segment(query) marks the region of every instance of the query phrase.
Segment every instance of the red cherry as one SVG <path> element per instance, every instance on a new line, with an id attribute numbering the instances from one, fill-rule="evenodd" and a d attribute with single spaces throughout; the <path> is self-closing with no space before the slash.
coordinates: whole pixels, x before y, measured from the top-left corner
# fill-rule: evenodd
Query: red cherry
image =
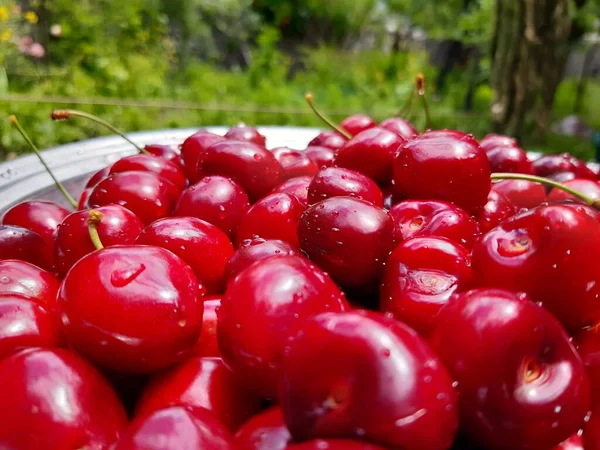
<path id="1" fill-rule="evenodd" d="M 310 205 L 331 197 L 344 196 L 355 197 L 366 201 L 378 206 L 383 206 L 383 195 L 380 189 L 375 182 L 365 175 L 358 172 L 343 168 L 333 167 L 322 169 L 309 184 L 307 200 Z"/>
<path id="2" fill-rule="evenodd" d="M 385 450 L 385 448 L 374 444 L 354 440 L 342 439 L 332 439 L 326 440 L 320 439 L 316 439 L 311 441 L 293 444 L 293 443 L 285 447 L 285 450 Z"/>
<path id="3" fill-rule="evenodd" d="M 552 449 L 553 450 L 585 450 L 582 435 L 578 432 Z"/>
<path id="4" fill-rule="evenodd" d="M 600 450 L 600 413 L 597 407 L 591 412 L 591 417 L 585 425 L 583 435 L 583 442 L 585 450 Z"/>
<path id="5" fill-rule="evenodd" d="M 438 201 L 409 200 L 395 204 L 389 211 L 395 225 L 395 239 L 397 243 L 417 236 L 442 236 L 460 244 L 467 249 L 471 249 L 475 241 L 480 235 L 478 224 L 472 217 L 459 207 L 447 202 Z"/>
<path id="6" fill-rule="evenodd" d="M 394 226 L 392 218 L 385 210 L 365 201 L 347 197 L 333 197 L 310 206 L 305 212 L 300 221 L 298 232 L 301 248 L 319 267 L 327 272 L 342 285 L 353 287 L 366 287 L 377 281 L 383 265 L 394 245 Z"/>
<path id="7" fill-rule="evenodd" d="M 319 146 L 313 145 L 309 146 L 304 150 L 304 154 L 317 164 L 318 168 L 329 167 L 333 164 L 333 162 L 335 155 L 335 149 L 343 147 L 346 141 L 344 140 L 339 147 L 332 148 L 324 146 Z"/>
<path id="8" fill-rule="evenodd" d="M 203 305 L 204 306 L 202 331 L 193 351 L 193 355 L 204 357 L 220 357 L 220 352 L 218 348 L 217 335 L 217 311 L 221 303 L 221 296 L 217 297 L 208 297 L 211 299 L 204 299 Z"/>
<path id="9" fill-rule="evenodd" d="M 306 207 L 293 195 L 282 193 L 273 193 L 263 198 L 253 205 L 241 221 L 236 234 L 235 244 L 237 248 L 244 240 L 259 237 L 265 239 L 275 239 L 282 240 L 297 248 L 299 247 L 297 231 L 299 221 Z"/>
<path id="10" fill-rule="evenodd" d="M 75 212 L 66 217 L 59 226 L 56 239 L 56 259 L 57 269 L 60 275 L 64 276 L 71 267 L 80 259 L 86 255 L 93 252 L 95 248 L 90 238 L 88 227 L 89 211 L 85 210 Z M 134 243 L 143 229 L 143 225 L 136 215 L 124 207 L 117 205 L 108 205 L 97 209 L 103 216 L 97 227 L 99 236 L 104 246 L 126 245 Z"/>
<path id="11" fill-rule="evenodd" d="M 252 202 L 257 201 L 272 190 L 283 181 L 281 166 L 272 153 L 264 148 L 250 142 L 242 141 L 227 140 L 215 143 L 206 149 L 199 160 L 198 169 L 198 175 L 218 175 L 230 177 L 240 184 L 247 194 Z"/>
<path id="12" fill-rule="evenodd" d="M 98 183 L 109 176 L 111 168 L 111 166 L 106 166 L 96 172 L 91 176 L 86 185 L 85 188 L 91 188 L 95 187 Z"/>
<path id="13" fill-rule="evenodd" d="M 174 216 L 180 216 L 195 217 L 215 225 L 233 239 L 240 222 L 250 207 L 248 196 L 239 184 L 228 178 L 217 176 L 208 176 L 203 178 L 197 183 L 191 186 L 182 193 L 174 209 Z"/>
<path id="14" fill-rule="evenodd" d="M 45 240 L 37 233 L 23 227 L 7 225 L 0 225 L 0 261 L 4 260 L 13 259 L 25 261 L 43 268 L 49 270 L 53 268 L 55 264 L 53 250 L 53 246 L 49 246 Z"/>
<path id="15" fill-rule="evenodd" d="M 291 441 L 291 436 L 285 424 L 282 411 L 279 407 L 273 407 L 265 411 L 254 416 L 245 423 L 237 432 L 235 436 L 235 441 L 238 450 L 285 450 Z"/>
<path id="16" fill-rule="evenodd" d="M 185 139 L 181 147 L 181 153 L 183 164 L 184 173 L 187 179 L 192 183 L 198 182 L 202 178 L 198 174 L 197 168 L 200 159 L 208 147 L 217 142 L 225 140 L 223 137 L 207 131 L 206 130 L 202 130 Z"/>
<path id="17" fill-rule="evenodd" d="M 442 306 L 446 304 L 454 293 L 461 292 L 471 287 L 472 281 L 471 261 L 470 254 L 461 246 L 445 238 L 437 237 L 417 237 L 403 242 L 394 249 L 387 261 L 380 289 L 380 307 L 382 311 L 388 312 L 426 337 L 430 330 L 433 319 Z"/>
<path id="18" fill-rule="evenodd" d="M 517 140 L 511 137 L 495 134 L 488 134 L 479 142 L 482 148 L 487 151 L 497 147 L 518 147 Z"/>
<path id="19" fill-rule="evenodd" d="M 563 172 L 570 172 L 577 178 L 585 178 L 593 180 L 597 180 L 597 177 L 591 169 L 582 161 L 567 153 L 563 153 L 556 155 L 545 155 L 537 159 L 533 163 L 534 173 L 539 176 L 548 177 Z"/>
<path id="20" fill-rule="evenodd" d="M 83 258 L 71 268 L 64 280 L 58 295 L 58 303 L 66 337 L 70 345 L 80 353 L 99 365 L 119 372 L 138 373 L 147 373 L 162 369 L 185 358 L 191 351 L 199 336 L 202 324 L 202 305 L 198 297 L 198 283 L 191 269 L 176 255 L 162 248 L 149 246 L 116 246 L 91 253 Z"/>
<path id="21" fill-rule="evenodd" d="M 296 177 L 305 176 L 312 176 L 318 172 L 320 166 L 307 156 L 304 152 L 298 151 L 283 147 L 271 150 L 282 167 L 283 177 L 285 180 Z"/>
<path id="22" fill-rule="evenodd" d="M 509 179 L 496 182 L 492 185 L 492 190 L 493 190 L 502 194 L 513 204 L 516 209 L 528 209 L 536 207 L 546 200 L 546 190 L 541 184 L 523 180 L 516 180 Z"/>
<path id="23" fill-rule="evenodd" d="M 318 147 L 324 147 L 329 148 L 335 150 L 341 148 L 348 141 L 345 137 L 334 131 L 323 131 L 309 142 L 309 147 L 317 146 Z"/>
<path id="24" fill-rule="evenodd" d="M 78 201 L 78 205 L 77 209 L 80 210 L 88 209 L 89 207 L 89 198 L 93 192 L 93 188 L 85 188 L 82 192 L 80 196 Z"/>
<path id="25" fill-rule="evenodd" d="M 54 248 L 54 241 L 58 226 L 70 212 L 70 211 L 54 203 L 45 201 L 25 201 L 14 206 L 4 213 L 1 221 L 3 225 L 10 225 L 23 227 L 39 234 L 46 242 L 47 248 Z"/>
<path id="26" fill-rule="evenodd" d="M 521 148 L 514 146 L 499 146 L 485 151 L 488 157 L 491 172 L 516 173 L 533 174 L 533 164 L 528 158 L 527 153 Z"/>
<path id="27" fill-rule="evenodd" d="M 111 166 L 110 173 L 112 174 L 131 171 L 145 171 L 156 174 L 169 181 L 180 191 L 186 187 L 186 180 L 182 170 L 177 164 L 156 156 L 141 154 L 137 154 L 121 158 Z"/>
<path id="28" fill-rule="evenodd" d="M 34 347 L 45 348 L 51 348 L 60 346 L 62 342 L 57 318 L 54 313 L 48 310 L 35 301 L 16 294 L 0 294 L 0 360 L 5 358 L 21 350 Z"/>
<path id="29" fill-rule="evenodd" d="M 153 173 L 142 171 L 131 171 L 113 174 L 98 184 L 90 195 L 89 202 L 90 206 L 94 208 L 111 204 L 118 204 L 130 210 L 146 225 L 160 218 L 165 217 L 171 214 L 175 201 L 181 192 L 172 183 Z"/>
<path id="30" fill-rule="evenodd" d="M 176 150 L 172 147 L 168 145 L 158 144 L 145 145 L 144 150 L 150 154 L 161 158 L 175 164 L 179 169 L 183 169 L 181 154 Z"/>
<path id="31" fill-rule="evenodd" d="M 516 210 L 513 204 L 505 195 L 498 191 L 492 189 L 488 195 L 488 203 L 481 209 L 477 213 L 475 217 L 477 219 L 481 232 L 485 233 L 516 213 Z"/>
<path id="32" fill-rule="evenodd" d="M 457 295 L 438 312 L 430 343 L 458 384 L 460 400 L 460 426 L 478 443 L 489 449 L 514 449 L 549 448 L 565 440 L 581 427 L 589 406 L 590 387 L 583 364 L 558 321 L 546 310 L 533 302 L 525 295 L 497 289 L 479 289 Z"/>
<path id="33" fill-rule="evenodd" d="M 307 176 L 299 177 L 291 178 L 285 181 L 276 187 L 273 191 L 273 193 L 284 193 L 293 195 L 299 200 L 302 205 L 307 206 L 308 202 L 307 198 L 308 196 L 308 189 L 313 177 Z"/>
<path id="34" fill-rule="evenodd" d="M 564 182 L 563 184 L 573 189 L 586 195 L 592 199 L 596 200 L 600 199 L 600 184 L 596 181 L 586 179 L 577 178 Z M 582 201 L 558 188 L 553 188 L 548 195 L 546 200 L 549 202 L 561 202 L 567 200 L 573 201 L 582 203 L 580 202 Z"/>
<path id="35" fill-rule="evenodd" d="M 579 354 L 584 362 L 586 371 L 590 379 L 592 391 L 592 405 L 595 407 L 600 406 L 600 334 L 597 326 L 580 331 L 576 336 L 577 348 Z"/>
<path id="36" fill-rule="evenodd" d="M 190 217 L 170 217 L 155 221 L 144 229 L 135 244 L 158 246 L 169 250 L 186 262 L 192 269 L 200 285 L 207 294 L 220 293 L 224 291 L 225 283 L 225 265 L 233 253 L 233 247 L 228 237 L 215 226 L 196 218 Z"/>
<path id="37" fill-rule="evenodd" d="M 266 259 L 273 256 L 290 255 L 295 255 L 298 249 L 286 241 L 278 240 L 266 240 L 262 238 L 253 238 L 242 242 L 241 244 L 229 260 L 226 266 L 226 279 L 231 280 L 245 269 L 257 261 Z"/>
<path id="38" fill-rule="evenodd" d="M 169 450 L 195 449 L 220 450 L 234 450 L 231 436 L 224 426 L 207 411 L 201 408 L 194 409 L 175 406 L 156 411 L 147 416 L 137 417 L 122 434 L 119 440 L 112 446 L 110 450 L 148 450 L 152 449 Z"/>
<path id="39" fill-rule="evenodd" d="M 86 361 L 68 350 L 57 349 L 53 350 L 31 350 L 18 353 L 0 362 L 0 396 L 3 400 L 3 406 L 0 410 L 0 447 L 8 449 L 42 449 L 71 450 L 79 448 L 99 449 L 108 447 L 116 438 L 127 422 L 127 416 L 116 395 L 106 380 Z"/>
<path id="40" fill-rule="evenodd" d="M 218 340 L 221 353 L 226 364 L 239 376 L 243 377 L 249 386 L 267 397 L 273 397 L 276 393 L 281 361 L 285 348 L 285 339 L 308 317 L 318 312 L 331 311 L 345 311 L 348 307 L 343 294 L 331 279 L 308 261 L 300 256 L 275 256 L 253 264 L 230 281 L 218 313 Z"/>
<path id="41" fill-rule="evenodd" d="M 452 443 L 458 424 L 457 399 L 448 374 L 426 342 L 407 326 L 379 313 L 355 312 L 318 314 L 305 321 L 288 345 L 283 361 L 280 399 L 286 423 L 293 437 L 300 441 L 317 437 L 326 438 L 354 438 L 371 440 L 394 448 L 411 449 L 448 449 Z"/>
<path id="42" fill-rule="evenodd" d="M 353 170 L 363 174 L 377 182 L 389 182 L 392 177 L 392 161 L 396 150 L 407 141 L 395 133 L 384 128 L 376 127 L 368 129 L 357 134 L 351 139 L 341 148 L 337 151 L 334 162 L 336 166 Z"/>
<path id="43" fill-rule="evenodd" d="M 515 291 L 528 293 L 534 301 L 540 302 L 557 317 L 567 329 L 576 330 L 600 321 L 600 260 L 595 256 L 600 254 L 600 222 L 586 211 L 584 206 L 563 204 L 557 205 L 541 206 L 510 218 L 489 232 L 475 245 L 472 256 L 474 277 L 479 286 L 499 287 Z"/>
<path id="44" fill-rule="evenodd" d="M 406 140 L 410 140 L 411 139 L 419 134 L 415 127 L 409 122 L 404 119 L 397 117 L 393 117 L 385 120 L 379 124 L 379 127 L 387 129 L 395 133 L 402 138 Z"/>
<path id="45" fill-rule="evenodd" d="M 236 126 L 238 127 L 233 127 L 225 134 L 225 138 L 231 140 L 238 140 L 251 142 L 262 147 L 266 147 L 266 137 L 258 132 L 255 128 L 244 126 Z"/>
<path id="46" fill-rule="evenodd" d="M 17 294 L 33 300 L 48 309 L 53 311 L 55 309 L 57 292 L 60 286 L 60 282 L 55 275 L 38 267 L 24 261 L 12 260 L 0 261 L 0 295 L 9 294 Z"/>
<path id="47" fill-rule="evenodd" d="M 354 136 L 362 132 L 363 131 L 377 126 L 376 122 L 371 118 L 365 115 L 361 114 L 356 114 L 346 118 L 340 123 L 340 127 L 351 135 Z"/>
<path id="48" fill-rule="evenodd" d="M 153 411 L 171 406 L 198 407 L 206 408 L 224 425 L 233 433 L 247 420 L 261 410 L 262 399 L 257 395 L 248 391 L 219 358 L 190 358 L 184 363 L 154 377 L 146 387 L 136 410 L 136 416 L 148 415 Z"/>
<path id="49" fill-rule="evenodd" d="M 491 184 L 488 159 L 484 151 L 472 137 L 451 131 L 426 132 L 398 148 L 393 165 L 395 186 L 399 194 L 412 199 L 433 199 L 449 201 L 458 205 L 470 213 L 485 205 Z"/>

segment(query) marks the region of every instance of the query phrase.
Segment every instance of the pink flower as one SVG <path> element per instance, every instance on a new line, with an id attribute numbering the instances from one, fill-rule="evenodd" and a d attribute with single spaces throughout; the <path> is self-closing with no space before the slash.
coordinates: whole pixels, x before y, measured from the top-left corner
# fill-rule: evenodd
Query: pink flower
<path id="1" fill-rule="evenodd" d="M 29 49 L 33 42 L 33 40 L 31 36 L 23 36 L 18 40 L 17 44 L 19 52 L 20 52 L 24 54 L 28 54 L 29 53 Z"/>
<path id="2" fill-rule="evenodd" d="M 45 50 L 43 46 L 39 43 L 35 42 L 34 44 L 33 42 L 29 48 L 28 52 L 31 57 L 38 59 L 43 58 L 45 54 Z"/>

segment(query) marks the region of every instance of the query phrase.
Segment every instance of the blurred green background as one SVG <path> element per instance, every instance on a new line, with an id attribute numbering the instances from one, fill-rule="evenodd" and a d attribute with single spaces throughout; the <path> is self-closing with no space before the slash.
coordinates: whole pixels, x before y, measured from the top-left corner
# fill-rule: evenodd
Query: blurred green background
<path id="1" fill-rule="evenodd" d="M 96 136 L 104 132 L 92 124 L 76 120 L 54 124 L 48 117 L 52 108 L 78 108 L 98 115 L 127 131 L 237 123 L 322 126 L 305 104 L 304 93 L 312 91 L 318 106 L 337 119 L 362 111 L 378 120 L 397 114 L 413 89 L 416 74 L 424 72 L 435 126 L 461 129 L 481 137 L 492 130 L 517 134 L 525 148 L 547 152 L 568 151 L 586 159 L 595 156 L 590 133 L 600 127 L 600 56 L 598 34 L 599 3 L 592 0 L 549 0 L 545 2 L 518 2 L 511 0 L 29 0 L 25 1 L 0 0 L 0 160 L 27 151 L 23 141 L 10 127 L 5 117 L 16 113 L 41 148 Z M 522 99 L 524 107 L 515 106 L 511 117 L 499 118 L 499 99 L 508 92 L 515 99 L 522 92 L 539 92 L 540 96 Z M 547 4 L 534 13 L 543 19 L 537 24 L 522 23 L 527 14 L 524 4 Z M 540 32 L 538 45 L 550 53 L 537 53 L 525 31 L 531 26 Z M 424 125 L 423 112 L 416 104 L 410 117 L 420 130 Z M 574 127 L 557 127 L 566 116 Z M 533 61 L 527 68 L 522 62 Z"/>

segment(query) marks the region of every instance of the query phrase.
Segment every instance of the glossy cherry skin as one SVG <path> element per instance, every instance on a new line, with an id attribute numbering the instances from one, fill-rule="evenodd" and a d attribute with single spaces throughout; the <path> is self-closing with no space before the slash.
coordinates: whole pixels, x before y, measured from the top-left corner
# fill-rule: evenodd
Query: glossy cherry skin
<path id="1" fill-rule="evenodd" d="M 582 435 L 578 433 L 576 433 L 566 440 L 557 446 L 552 448 L 552 450 L 585 450 Z"/>
<path id="2" fill-rule="evenodd" d="M 276 187 L 273 191 L 273 193 L 284 193 L 294 195 L 305 207 L 308 203 L 308 189 L 313 177 L 308 176 L 299 177 L 291 178 L 285 181 Z"/>
<path id="3" fill-rule="evenodd" d="M 284 450 L 292 440 L 291 435 L 285 424 L 282 411 L 279 407 L 271 407 L 271 408 L 252 417 L 235 433 L 235 442 L 238 450 Z"/>
<path id="4" fill-rule="evenodd" d="M 399 194 L 412 199 L 433 199 L 449 201 L 456 204 L 471 213 L 486 204 L 491 184 L 489 164 L 485 152 L 473 138 L 468 135 L 463 135 L 450 131 L 425 132 L 399 148 L 395 156 L 393 165 L 395 186 Z"/>
<path id="5" fill-rule="evenodd" d="M 563 184 L 581 193 L 585 194 L 589 197 L 595 200 L 600 199 L 600 182 L 591 180 L 575 178 L 575 179 L 563 182 Z M 567 200 L 583 203 L 582 201 L 560 189 L 554 187 L 547 196 L 547 202 L 561 202 Z"/>
<path id="6" fill-rule="evenodd" d="M 495 134 L 488 134 L 479 142 L 482 148 L 487 151 L 497 147 L 518 147 L 518 143 L 516 139 L 507 136 Z"/>
<path id="7" fill-rule="evenodd" d="M 16 294 L 0 294 L 0 360 L 23 349 L 35 347 L 44 348 L 60 347 L 62 343 L 59 322 L 54 312 L 48 310 L 35 301 Z"/>
<path id="8" fill-rule="evenodd" d="M 242 126 L 236 126 L 238 127 L 233 127 L 225 134 L 225 138 L 231 140 L 239 140 L 251 142 L 262 147 L 266 147 L 266 137 L 260 133 L 256 129 L 252 127 Z"/>
<path id="9" fill-rule="evenodd" d="M 327 272 L 340 284 L 350 287 L 367 287 L 378 280 L 383 264 L 394 246 L 394 223 L 388 212 L 363 200 L 346 197 L 333 197 L 310 206 L 305 212 L 300 221 L 298 232 L 301 248 L 319 267 Z"/>
<path id="10" fill-rule="evenodd" d="M 226 266 L 226 279 L 230 280 L 245 269 L 257 261 L 266 259 L 273 256 L 290 255 L 294 255 L 298 253 L 297 248 L 285 241 L 281 240 L 266 240 L 262 238 L 244 240 L 229 260 Z"/>
<path id="11" fill-rule="evenodd" d="M 439 311 L 429 341 L 458 385 L 460 400 L 460 423 L 465 432 L 478 443 L 489 449 L 513 449 L 550 448 L 571 436 L 582 426 L 590 404 L 590 387 L 583 363 L 559 322 L 544 308 L 530 300 L 526 295 L 498 289 L 478 289 L 457 295 Z"/>
<path id="12" fill-rule="evenodd" d="M 292 443 L 285 447 L 285 450 L 385 450 L 386 448 L 371 443 L 354 440 L 344 439 L 317 439 L 300 443 Z"/>
<path id="13" fill-rule="evenodd" d="M 340 123 L 340 127 L 346 131 L 351 135 L 354 136 L 368 129 L 373 128 L 377 126 L 376 122 L 371 118 L 363 114 L 356 114 L 346 118 Z"/>
<path id="14" fill-rule="evenodd" d="M 576 334 L 575 338 L 578 352 L 584 362 L 586 371 L 590 380 L 592 391 L 591 399 L 594 407 L 600 406 L 600 330 L 595 327 L 591 327 Z"/>
<path id="15" fill-rule="evenodd" d="M 352 311 L 354 312 L 318 314 L 306 320 L 297 333 L 287 342 L 288 348 L 283 359 L 280 400 L 286 424 L 293 437 L 299 441 L 315 438 L 353 438 L 370 440 L 394 448 L 411 449 L 446 449 L 450 447 L 458 426 L 458 412 L 457 399 L 449 375 L 427 343 L 411 328 L 380 313 Z"/>
<path id="16" fill-rule="evenodd" d="M 156 174 L 144 171 L 130 171 L 112 174 L 97 185 L 91 194 L 88 202 L 91 207 L 95 208 L 112 204 L 117 204 L 130 210 L 146 225 L 160 218 L 171 215 L 176 200 L 179 196 L 181 191 L 170 182 Z"/>
<path id="17" fill-rule="evenodd" d="M 3 406 L 0 410 L 0 448 L 31 450 L 44 448 L 60 450 L 71 450 L 81 448 L 97 449 L 106 448 L 118 437 L 119 433 L 126 425 L 127 417 L 124 409 L 109 383 L 86 361 L 72 352 L 61 349 L 47 350 L 27 350 L 0 361 L 0 395 L 3 400 Z"/>
<path id="18" fill-rule="evenodd" d="M 379 127 L 387 129 L 395 133 L 406 140 L 412 139 L 414 137 L 419 134 L 415 127 L 409 122 L 404 119 L 397 117 L 393 117 L 385 120 L 379 124 Z"/>
<path id="19" fill-rule="evenodd" d="M 591 417 L 585 425 L 583 435 L 583 442 L 585 450 L 600 450 L 600 411 L 597 407 L 591 412 Z"/>
<path id="20" fill-rule="evenodd" d="M 28 262 L 51 271 L 55 264 L 53 251 L 53 247 L 37 233 L 28 229 L 19 226 L 5 225 L 0 225 L 0 261 L 10 259 L 16 259 Z"/>
<path id="21" fill-rule="evenodd" d="M 488 195 L 488 201 L 485 206 L 476 213 L 475 217 L 478 222 L 480 231 L 485 233 L 516 213 L 516 209 L 511 201 L 505 195 L 498 191 L 492 189 Z"/>
<path id="22" fill-rule="evenodd" d="M 577 178 L 585 178 L 593 180 L 597 180 L 597 177 L 591 169 L 582 161 L 567 153 L 564 153 L 556 155 L 545 155 L 537 159 L 533 163 L 534 173 L 539 176 L 546 177 L 556 175 L 562 172 L 572 173 Z"/>
<path id="23" fill-rule="evenodd" d="M 181 168 L 176 164 L 159 157 L 151 155 L 137 154 L 121 158 L 111 166 L 110 174 L 132 171 L 145 171 L 154 173 L 171 182 L 177 189 L 182 190 L 186 187 L 186 179 Z"/>
<path id="24" fill-rule="evenodd" d="M 122 434 L 120 439 L 112 446 L 110 450 L 195 450 L 199 449 L 216 450 L 234 450 L 230 433 L 225 428 L 210 412 L 200 408 L 186 408 L 179 406 L 175 406 L 158 410 L 146 416 L 140 416 L 133 420 Z"/>
<path id="25" fill-rule="evenodd" d="M 9 294 L 16 294 L 27 298 L 32 299 L 49 310 L 54 310 L 56 305 L 56 297 L 60 286 L 60 282 L 56 276 L 52 273 L 26 262 L 18 260 L 6 260 L 0 262 L 0 295 Z"/>
<path id="26" fill-rule="evenodd" d="M 144 149 L 149 153 L 154 156 L 159 157 L 175 164 L 181 169 L 183 169 L 182 158 L 180 152 L 173 148 L 172 146 L 160 144 L 151 144 L 145 146 Z"/>
<path id="27" fill-rule="evenodd" d="M 380 289 L 380 309 L 385 312 L 389 312 L 398 320 L 408 325 L 425 337 L 429 332 L 435 316 L 442 306 L 449 302 L 454 293 L 465 291 L 471 287 L 472 281 L 471 259 L 468 251 L 456 243 L 442 237 L 417 237 L 403 242 L 394 249 L 387 261 Z"/>
<path id="28" fill-rule="evenodd" d="M 256 263 L 247 268 L 230 281 L 218 312 L 218 343 L 224 361 L 237 375 L 243 377 L 250 387 L 266 397 L 275 397 L 277 390 L 281 361 L 286 345 L 286 340 L 304 320 L 314 314 L 326 311 L 343 311 L 349 308 L 344 295 L 328 276 L 301 256 L 275 256 Z"/>
<path id="29" fill-rule="evenodd" d="M 546 191 L 543 185 L 524 180 L 502 180 L 493 184 L 491 189 L 502 194 L 512 203 L 517 210 L 534 208 L 542 203 L 546 200 Z"/>
<path id="30" fill-rule="evenodd" d="M 202 292 L 209 294 L 223 293 L 225 285 L 225 265 L 235 250 L 226 234 L 210 223 L 191 217 L 168 217 L 152 223 L 144 229 L 135 244 L 157 246 L 169 250 L 179 257 L 192 268 L 200 286 Z"/>
<path id="31" fill-rule="evenodd" d="M 144 391 L 136 410 L 136 416 L 147 415 L 152 411 L 176 405 L 206 408 L 224 425 L 233 433 L 247 420 L 260 411 L 262 404 L 262 398 L 256 394 L 249 391 L 233 373 L 225 366 L 220 358 L 191 358 L 183 363 L 152 378 Z"/>
<path id="32" fill-rule="evenodd" d="M 201 178 L 197 169 L 200 158 L 208 147 L 217 142 L 225 140 L 223 137 L 205 130 L 201 130 L 186 139 L 181 146 L 181 152 L 184 174 L 191 184 L 198 182 Z"/>
<path id="33" fill-rule="evenodd" d="M 272 153 L 264 148 L 251 142 L 246 141 L 224 140 L 216 143 L 207 148 L 201 156 L 198 165 L 198 176 L 219 175 L 231 178 L 241 185 L 249 197 L 251 202 L 255 202 L 271 191 L 283 181 L 281 166 Z"/>
<path id="34" fill-rule="evenodd" d="M 203 306 L 199 300 L 198 283 L 190 267 L 174 254 L 162 248 L 149 246 L 115 246 L 91 253 L 74 265 L 65 278 L 58 294 L 58 304 L 67 341 L 77 351 L 98 365 L 118 372 L 135 373 L 150 373 L 167 367 L 182 360 L 191 353 L 201 331 Z"/>
<path id="35" fill-rule="evenodd" d="M 592 325 L 600 322 L 600 261 L 596 257 L 600 252 L 600 222 L 584 206 L 564 204 L 541 206 L 510 218 L 486 234 L 474 247 L 472 257 L 475 282 L 480 286 L 499 287 L 529 294 L 534 301 L 540 302 L 557 317 L 568 330 L 577 330 L 587 325 Z"/>
<path id="36" fill-rule="evenodd" d="M 290 149 L 285 147 L 281 147 L 271 150 L 282 167 L 283 179 L 286 180 L 296 177 L 307 176 L 314 176 L 319 170 L 320 166 L 305 154 L 304 152 Z"/>
<path id="37" fill-rule="evenodd" d="M 109 176 L 111 167 L 110 165 L 104 167 L 93 174 L 88 181 L 85 187 L 86 188 L 91 188 L 95 187 L 98 183 Z"/>
<path id="38" fill-rule="evenodd" d="M 392 163 L 395 152 L 406 140 L 395 133 L 384 128 L 374 127 L 363 131 L 357 134 L 351 139 L 341 148 L 337 151 L 334 162 L 336 166 L 353 170 L 363 174 L 375 181 L 379 183 L 389 182 L 392 178 Z"/>
<path id="39" fill-rule="evenodd" d="M 93 188 L 85 188 L 81 193 L 78 201 L 78 205 L 77 209 L 80 210 L 88 209 L 89 207 L 89 199 L 93 191 Z"/>
<path id="40" fill-rule="evenodd" d="M 23 227 L 37 233 L 46 241 L 46 245 L 50 248 L 54 248 L 54 241 L 58 226 L 71 211 L 55 203 L 44 201 L 28 201 L 17 204 L 4 213 L 1 221 L 2 225 L 10 225 Z"/>
<path id="41" fill-rule="evenodd" d="M 233 238 L 241 220 L 250 207 L 248 196 L 240 185 L 229 178 L 218 176 L 206 176 L 183 192 L 178 200 L 173 213 L 174 216 L 191 217 L 199 218 L 216 226 L 224 232 L 231 238 Z"/>
<path id="42" fill-rule="evenodd" d="M 495 147 L 486 151 L 488 158 L 491 172 L 495 172 L 533 174 L 533 164 L 528 158 L 527 153 L 521 148 L 513 146 L 503 146 L 499 147 Z"/>
<path id="43" fill-rule="evenodd" d="M 348 141 L 345 137 L 334 131 L 323 131 L 309 142 L 309 147 L 316 146 L 329 148 L 335 150 L 340 148 Z"/>
<path id="44" fill-rule="evenodd" d="M 329 167 L 333 164 L 333 162 L 335 155 L 335 149 L 328 147 L 321 146 L 311 145 L 304 150 L 304 154 L 317 164 L 318 168 Z M 344 145 L 346 141 L 343 141 L 340 148 Z"/>
<path id="45" fill-rule="evenodd" d="M 274 193 L 265 197 L 254 204 L 242 219 L 238 228 L 235 241 L 237 248 L 245 240 L 257 237 L 265 239 L 275 239 L 287 242 L 295 248 L 299 248 L 297 231 L 300 218 L 305 210 L 305 206 L 294 196 L 290 194 L 280 193 Z"/>
<path id="46" fill-rule="evenodd" d="M 395 225 L 395 237 L 396 243 L 418 236 L 438 236 L 445 237 L 470 250 L 480 234 L 478 225 L 474 218 L 457 206 L 443 201 L 408 200 L 396 204 L 389 211 Z"/>
<path id="47" fill-rule="evenodd" d="M 88 227 L 89 210 L 75 212 L 66 217 L 64 221 L 59 225 L 55 245 L 57 270 L 60 275 L 64 277 L 69 269 L 80 259 L 86 255 L 93 252 L 95 248 L 90 238 Z M 124 207 L 117 205 L 108 205 L 95 209 L 104 216 L 97 226 L 98 234 L 102 243 L 106 247 L 121 245 L 133 244 L 143 230 L 143 225 L 136 215 Z"/>
<path id="48" fill-rule="evenodd" d="M 220 352 L 218 348 L 217 335 L 217 311 L 221 303 L 221 296 L 211 296 L 209 297 L 205 297 L 203 303 L 203 320 L 202 331 L 193 351 L 193 355 L 204 357 L 220 357 Z"/>
<path id="49" fill-rule="evenodd" d="M 335 167 L 330 167 L 322 170 L 315 176 L 309 185 L 307 200 L 310 205 L 331 197 L 342 196 L 346 196 L 353 197 L 364 200 L 378 206 L 383 206 L 383 195 L 381 190 L 375 182 L 367 176 L 355 171 L 343 168 Z"/>

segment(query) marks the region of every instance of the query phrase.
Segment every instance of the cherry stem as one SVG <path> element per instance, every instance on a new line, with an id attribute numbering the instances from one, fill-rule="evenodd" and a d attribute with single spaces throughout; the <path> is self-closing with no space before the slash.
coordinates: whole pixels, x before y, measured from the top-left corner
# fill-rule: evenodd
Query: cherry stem
<path id="1" fill-rule="evenodd" d="M 399 112 L 399 116 L 403 118 L 407 118 L 410 111 L 415 94 L 415 90 L 413 88 L 410 95 L 405 103 Z"/>
<path id="2" fill-rule="evenodd" d="M 493 173 L 491 176 L 492 181 L 512 179 L 528 181 L 548 185 L 561 190 L 577 198 L 586 204 L 596 209 L 600 210 L 600 201 L 594 199 L 561 183 L 542 177 L 532 175 L 509 173 Z"/>
<path id="3" fill-rule="evenodd" d="M 51 114 L 51 120 L 58 121 L 67 120 L 73 116 L 87 119 L 99 124 L 107 128 L 124 139 L 136 148 L 141 153 L 150 155 L 150 153 L 135 143 L 123 132 L 111 124 L 96 116 L 82 111 L 74 110 L 68 110 L 54 109 Z"/>
<path id="4" fill-rule="evenodd" d="M 93 209 L 89 211 L 87 223 L 89 235 L 92 242 L 94 246 L 97 250 L 103 249 L 104 247 L 100 239 L 97 227 L 100 223 L 103 217 L 103 213 Z"/>
<path id="5" fill-rule="evenodd" d="M 316 115 L 325 123 L 335 131 L 348 139 L 348 140 L 352 138 L 352 135 L 342 128 L 334 123 L 332 120 L 327 117 L 322 113 L 314 106 L 312 93 L 307 93 L 305 96 L 306 101 Z"/>
<path id="6" fill-rule="evenodd" d="M 73 208 L 76 209 L 78 208 L 78 203 L 66 189 L 62 183 L 56 178 L 52 171 L 47 164 L 42 156 L 40 151 L 23 128 L 17 118 L 12 114 L 9 118 L 10 123 L 14 126 L 31 148 L 37 157 L 53 180 L 55 184 L 58 189 Z"/>
<path id="7" fill-rule="evenodd" d="M 425 130 L 430 129 L 431 125 L 431 119 L 428 101 L 427 98 L 425 86 L 425 79 L 423 74 L 419 73 L 416 78 L 416 90 L 417 94 L 422 98 L 423 105 L 425 112 Z"/>

